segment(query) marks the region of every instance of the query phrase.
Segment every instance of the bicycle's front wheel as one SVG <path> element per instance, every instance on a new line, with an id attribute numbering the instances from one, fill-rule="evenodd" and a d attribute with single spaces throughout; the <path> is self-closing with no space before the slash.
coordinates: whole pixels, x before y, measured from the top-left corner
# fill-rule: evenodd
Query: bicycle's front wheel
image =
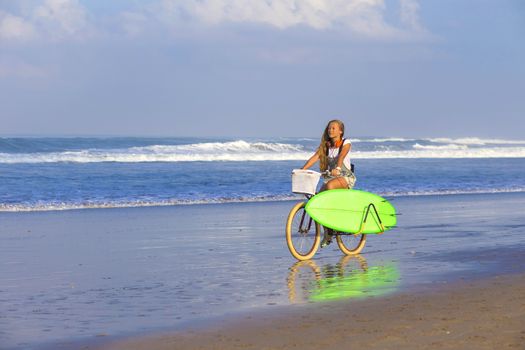
<path id="1" fill-rule="evenodd" d="M 336 237 L 337 242 L 340 249 L 344 254 L 349 255 L 355 255 L 360 253 L 364 247 L 366 243 L 366 234 L 338 234 Z"/>
<path id="2" fill-rule="evenodd" d="M 287 220 L 286 229 L 286 239 L 289 250 L 294 257 L 299 260 L 307 260 L 312 258 L 318 249 L 320 241 L 320 234 L 321 230 L 320 225 L 311 218 L 305 210 L 306 202 L 300 202 L 295 205 L 290 212 Z"/>

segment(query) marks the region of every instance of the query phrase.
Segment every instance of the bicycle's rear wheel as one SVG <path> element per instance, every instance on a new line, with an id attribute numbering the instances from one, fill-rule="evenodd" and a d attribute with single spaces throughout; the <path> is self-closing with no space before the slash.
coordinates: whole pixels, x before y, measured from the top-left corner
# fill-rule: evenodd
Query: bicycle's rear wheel
<path id="1" fill-rule="evenodd" d="M 344 234 L 337 234 L 336 238 L 338 246 L 343 253 L 347 255 L 355 255 L 360 253 L 364 247 L 366 243 L 366 234 L 348 234 L 342 233 Z"/>
<path id="2" fill-rule="evenodd" d="M 318 249 L 320 241 L 320 234 L 321 230 L 320 225 L 311 218 L 305 210 L 306 202 L 300 202 L 295 205 L 290 212 L 287 220 L 286 229 L 286 239 L 289 250 L 294 257 L 299 260 L 307 260 L 312 258 Z"/>

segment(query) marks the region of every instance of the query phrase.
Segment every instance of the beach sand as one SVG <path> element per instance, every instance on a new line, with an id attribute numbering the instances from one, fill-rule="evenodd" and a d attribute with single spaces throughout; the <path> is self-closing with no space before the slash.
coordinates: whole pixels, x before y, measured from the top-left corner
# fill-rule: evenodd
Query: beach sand
<path id="1" fill-rule="evenodd" d="M 525 193 L 497 194 L 399 197 L 392 200 L 399 212 L 399 227 L 380 236 L 370 236 L 360 258 L 345 258 L 334 244 L 319 251 L 310 263 L 297 263 L 287 250 L 284 235 L 284 222 L 293 202 L 270 202 L 22 213 L 0 213 L 0 349 L 231 349 L 239 348 L 276 349 L 281 348 L 336 349 L 361 346 L 366 349 L 419 348 L 524 349 L 525 313 Z"/>
<path id="2" fill-rule="evenodd" d="M 299 310 L 249 314 L 231 321 L 205 329 L 133 339 L 107 344 L 96 349 L 102 350 L 189 349 L 401 349 L 525 349 L 525 274 L 491 278 L 473 282 L 458 282 L 453 285 L 426 292 L 404 293 L 389 297 L 373 298 L 360 302 L 340 302 L 310 305 Z"/>

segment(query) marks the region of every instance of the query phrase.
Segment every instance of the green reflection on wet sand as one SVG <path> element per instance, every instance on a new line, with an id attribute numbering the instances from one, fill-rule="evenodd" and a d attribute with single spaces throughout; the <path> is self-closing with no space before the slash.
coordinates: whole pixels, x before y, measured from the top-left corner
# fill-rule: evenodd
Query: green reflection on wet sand
<path id="1" fill-rule="evenodd" d="M 289 298 L 291 303 L 312 302 L 319 302 L 352 298 L 361 298 L 385 295 L 393 292 L 398 289 L 400 274 L 394 263 L 369 267 L 365 257 L 358 256 L 345 256 L 335 265 L 327 264 L 320 267 L 313 261 L 304 261 L 296 263 L 291 267 L 288 278 Z"/>

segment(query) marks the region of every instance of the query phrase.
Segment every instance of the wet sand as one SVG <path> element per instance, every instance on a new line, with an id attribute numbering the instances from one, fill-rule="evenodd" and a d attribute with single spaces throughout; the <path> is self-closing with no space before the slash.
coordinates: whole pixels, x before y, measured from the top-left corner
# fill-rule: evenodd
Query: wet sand
<path id="1" fill-rule="evenodd" d="M 464 338 L 488 337 L 479 344 L 491 344 L 492 339 L 522 340 L 515 326 L 515 312 L 523 313 L 523 275 L 525 271 L 525 193 L 504 194 L 401 197 L 392 201 L 399 212 L 399 227 L 380 236 L 370 236 L 360 257 L 347 258 L 333 245 L 319 251 L 310 263 L 297 263 L 287 250 L 284 237 L 284 222 L 293 202 L 248 203 L 170 207 L 86 210 L 32 213 L 0 213 L 0 349 L 71 349 L 90 348 L 128 338 L 137 346 L 144 343 L 138 338 L 162 333 L 170 335 L 147 346 L 152 349 L 176 335 L 178 341 L 211 347 L 221 336 L 248 346 L 253 332 L 262 337 L 258 348 L 278 348 L 289 336 L 279 332 L 297 333 L 301 347 L 321 342 L 342 341 L 349 335 L 362 334 L 357 339 L 368 348 L 374 346 L 374 332 L 383 334 L 385 341 L 376 348 L 387 348 L 408 337 L 410 343 L 422 332 L 421 341 L 443 342 L 446 336 Z M 198 343 L 193 332 L 211 343 Z M 302 328 L 292 328 L 299 318 Z M 455 312 L 455 321 L 447 318 Z"/>
<path id="2" fill-rule="evenodd" d="M 373 349 L 525 349 L 525 274 L 495 277 L 473 282 L 458 282 L 450 286 L 412 293 L 403 293 L 390 297 L 372 298 L 359 302 L 340 302 L 311 305 L 295 310 L 285 309 L 278 312 L 248 314 L 235 320 L 201 330 L 197 330 L 132 339 L 108 344 L 101 347 L 86 347 L 101 350 L 230 349 L 346 349 L 350 348 Z"/>

